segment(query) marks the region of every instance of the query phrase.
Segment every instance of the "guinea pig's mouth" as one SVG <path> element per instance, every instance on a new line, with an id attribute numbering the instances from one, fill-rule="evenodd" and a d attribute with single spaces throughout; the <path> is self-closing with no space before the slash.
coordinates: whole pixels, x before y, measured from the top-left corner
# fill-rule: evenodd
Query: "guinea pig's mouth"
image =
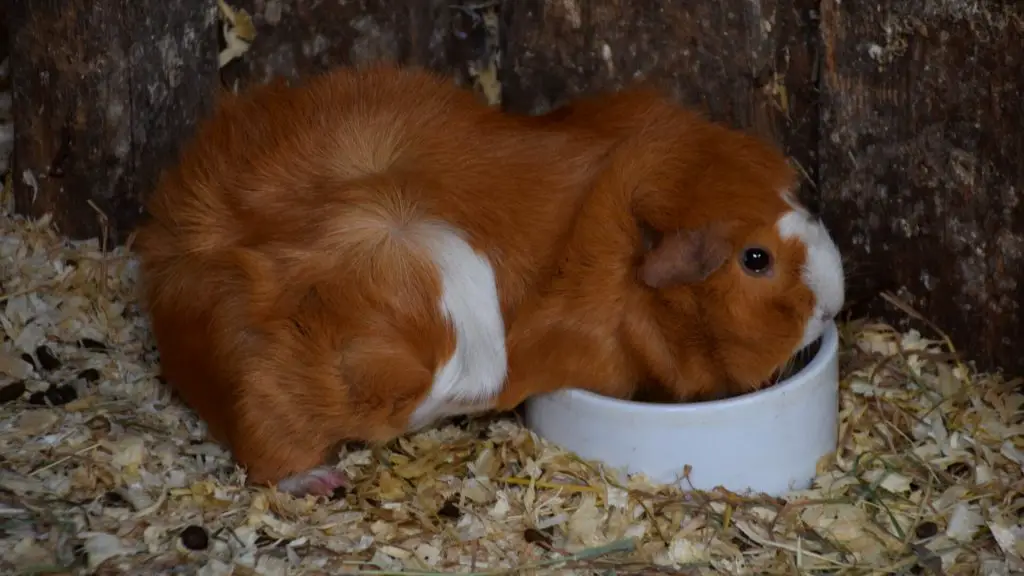
<path id="1" fill-rule="evenodd" d="M 787 379 L 791 378 L 807 367 L 820 351 L 824 337 L 820 336 L 805 346 L 792 355 L 784 364 L 774 370 L 770 377 L 754 389 L 750 389 L 743 392 L 736 392 L 728 393 L 723 391 L 719 394 L 691 399 L 684 403 L 701 403 L 727 399 L 731 397 L 739 396 L 772 387 Z M 655 381 L 644 381 L 630 400 L 634 402 L 658 404 L 669 404 L 678 403 L 666 387 Z"/>

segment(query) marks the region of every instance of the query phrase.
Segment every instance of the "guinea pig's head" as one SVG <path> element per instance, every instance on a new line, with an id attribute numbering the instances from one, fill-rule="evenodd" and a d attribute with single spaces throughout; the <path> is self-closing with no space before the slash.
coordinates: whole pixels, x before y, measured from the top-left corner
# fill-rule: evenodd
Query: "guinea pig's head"
<path id="1" fill-rule="evenodd" d="M 669 121 L 650 140 L 638 144 L 633 167 L 645 169 L 635 181 L 630 200 L 635 234 L 633 239 L 634 287 L 640 307 L 629 313 L 642 316 L 643 332 L 636 338 L 653 380 L 675 399 L 709 399 L 745 393 L 762 387 L 801 350 L 816 341 L 844 305 L 844 273 L 840 253 L 822 221 L 796 199 L 797 177 L 784 155 L 773 146 L 757 138 L 689 116 L 674 131 Z"/>

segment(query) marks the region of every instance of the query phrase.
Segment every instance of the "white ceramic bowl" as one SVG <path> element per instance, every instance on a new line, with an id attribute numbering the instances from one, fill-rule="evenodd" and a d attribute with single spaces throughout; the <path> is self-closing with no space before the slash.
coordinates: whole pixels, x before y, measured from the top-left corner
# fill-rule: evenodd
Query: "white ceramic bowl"
<path id="1" fill-rule="evenodd" d="M 642 473 L 657 483 L 679 483 L 683 489 L 709 490 L 719 486 L 737 493 L 760 492 L 776 496 L 811 486 L 819 459 L 836 448 L 838 432 L 838 336 L 836 324 L 830 323 L 823 333 L 817 353 L 803 369 L 768 389 L 724 400 L 689 404 L 661 404 L 621 401 L 574 388 L 532 398 L 525 403 L 527 425 L 541 437 L 588 460 L 595 460 L 630 473 Z M 688 480 L 682 479 L 685 465 L 692 466 Z"/>

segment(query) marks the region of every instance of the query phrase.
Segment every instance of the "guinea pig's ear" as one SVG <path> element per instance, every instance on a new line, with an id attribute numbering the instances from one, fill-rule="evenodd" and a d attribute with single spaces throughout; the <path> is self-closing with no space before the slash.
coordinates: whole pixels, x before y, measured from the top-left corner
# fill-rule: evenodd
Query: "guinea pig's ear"
<path id="1" fill-rule="evenodd" d="M 732 248 L 728 240 L 727 232 L 728 226 L 721 223 L 713 223 L 697 229 L 680 229 L 661 235 L 646 226 L 641 226 L 643 238 L 644 250 L 638 273 L 641 281 L 651 288 L 660 288 L 703 281 L 722 266 L 730 256 Z"/>

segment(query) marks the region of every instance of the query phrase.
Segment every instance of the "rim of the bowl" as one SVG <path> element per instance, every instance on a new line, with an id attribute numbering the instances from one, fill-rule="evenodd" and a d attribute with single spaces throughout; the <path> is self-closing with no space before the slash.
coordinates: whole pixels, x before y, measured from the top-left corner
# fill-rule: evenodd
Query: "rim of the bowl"
<path id="1" fill-rule="evenodd" d="M 785 393 L 794 387 L 805 384 L 823 370 L 832 357 L 838 354 L 838 326 L 832 321 L 826 325 L 820 338 L 821 342 L 817 352 L 811 361 L 796 373 L 774 385 L 751 393 L 719 400 L 688 404 L 668 404 L 637 402 L 607 397 L 582 389 L 565 389 L 546 396 L 560 395 L 574 402 L 588 404 L 606 408 L 618 408 L 627 409 L 632 412 L 647 412 L 663 414 L 670 413 L 690 413 L 726 409 L 769 399 L 773 396 Z"/>

